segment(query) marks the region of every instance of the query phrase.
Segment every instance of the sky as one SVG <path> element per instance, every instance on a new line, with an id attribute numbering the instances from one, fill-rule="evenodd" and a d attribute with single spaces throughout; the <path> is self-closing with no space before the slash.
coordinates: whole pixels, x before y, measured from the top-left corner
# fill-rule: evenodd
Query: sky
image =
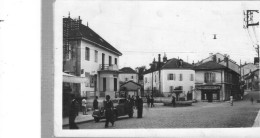
<path id="1" fill-rule="evenodd" d="M 245 2 L 237 1 L 216 1 L 212 2 L 206 1 L 121 1 L 84 1 L 58 0 L 55 4 L 55 21 L 63 19 L 61 17 L 67 17 L 69 12 L 72 18 L 78 18 L 79 15 L 82 20 L 82 24 L 86 24 L 107 41 L 124 54 L 119 58 L 119 67 L 130 67 L 134 68 L 145 65 L 147 69 L 154 58 L 158 61 L 158 54 L 166 55 L 168 59 L 173 58 L 180 58 L 189 63 L 196 62 L 208 57 L 210 53 L 217 53 L 227 54 L 238 64 L 246 62 L 253 62 L 253 58 L 258 56 L 253 46 L 257 42 L 259 35 L 259 27 L 255 27 L 255 33 L 252 27 L 247 29 L 243 28 L 244 22 L 243 10 L 259 10 L 260 5 L 260 1 L 249 1 Z M 213 34 L 216 34 L 217 39 L 213 39 Z M 254 20 L 260 16 L 256 13 Z"/>

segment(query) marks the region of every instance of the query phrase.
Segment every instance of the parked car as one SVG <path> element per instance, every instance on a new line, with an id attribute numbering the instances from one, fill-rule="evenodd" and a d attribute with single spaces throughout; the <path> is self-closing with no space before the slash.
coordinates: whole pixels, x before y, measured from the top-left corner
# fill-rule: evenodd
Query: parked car
<path id="1" fill-rule="evenodd" d="M 116 119 L 120 116 L 124 116 L 127 115 L 131 118 L 133 117 L 134 109 L 133 111 L 133 106 L 131 105 L 130 104 L 127 99 L 123 98 L 118 98 L 110 100 L 113 102 L 114 108 L 113 110 L 114 114 L 114 119 Z M 99 122 L 100 119 L 104 119 L 105 117 L 105 111 L 104 107 L 101 107 L 101 109 L 98 109 L 94 110 L 93 114 L 92 115 L 94 118 L 95 122 Z"/>

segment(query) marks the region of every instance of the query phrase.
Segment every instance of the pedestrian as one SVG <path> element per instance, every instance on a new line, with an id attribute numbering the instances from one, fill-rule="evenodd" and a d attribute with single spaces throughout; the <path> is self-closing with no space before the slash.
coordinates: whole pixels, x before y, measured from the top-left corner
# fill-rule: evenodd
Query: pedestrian
<path id="1" fill-rule="evenodd" d="M 113 112 L 113 103 L 110 99 L 110 96 L 108 95 L 106 95 L 105 108 L 104 106 L 105 110 L 105 116 L 106 120 L 105 124 L 105 128 L 107 128 L 109 124 L 110 121 L 113 127 L 114 126 L 114 122 L 113 115 L 114 115 Z"/>
<path id="2" fill-rule="evenodd" d="M 233 96 L 230 96 L 230 105 L 233 106 Z"/>
<path id="3" fill-rule="evenodd" d="M 137 118 L 142 118 L 143 106 L 143 101 L 141 97 L 140 99 L 138 95 L 136 98 L 137 104 Z"/>
<path id="4" fill-rule="evenodd" d="M 131 119 L 133 116 L 133 103 L 132 99 L 130 95 L 128 95 L 128 99 L 127 100 L 128 104 L 129 116 Z"/>
<path id="5" fill-rule="evenodd" d="M 98 99 L 97 101 L 98 97 L 99 96 L 96 96 L 93 102 L 93 107 L 94 111 L 96 109 L 98 109 Z"/>
<path id="6" fill-rule="evenodd" d="M 254 101 L 253 97 L 252 96 L 251 99 L 250 98 L 252 105 Z"/>
<path id="7" fill-rule="evenodd" d="M 69 128 L 72 129 L 78 129 L 78 127 L 75 122 L 76 116 L 78 116 L 79 105 L 80 104 L 76 101 L 75 96 L 74 94 L 71 94 L 71 99 L 72 99 L 70 103 L 69 116 Z"/>
<path id="8" fill-rule="evenodd" d="M 148 94 L 147 99 L 147 105 L 149 109 L 150 106 L 150 96 Z"/>
<path id="9" fill-rule="evenodd" d="M 87 111 L 86 110 L 87 102 L 85 98 L 83 98 L 82 101 L 82 109 L 83 115 L 84 115 L 88 114 L 86 113 Z"/>
<path id="10" fill-rule="evenodd" d="M 154 107 L 154 98 L 152 94 L 150 101 L 151 103 L 151 108 Z"/>
<path id="11" fill-rule="evenodd" d="M 136 101 L 134 95 L 132 95 L 133 107 L 135 110 L 136 106 Z"/>
<path id="12" fill-rule="evenodd" d="M 175 107 L 175 98 L 176 97 L 172 96 L 172 106 Z"/>

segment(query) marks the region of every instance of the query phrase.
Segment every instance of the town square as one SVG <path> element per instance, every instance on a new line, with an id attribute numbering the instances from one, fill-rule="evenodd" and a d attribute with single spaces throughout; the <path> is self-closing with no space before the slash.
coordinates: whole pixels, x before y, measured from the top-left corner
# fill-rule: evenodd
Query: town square
<path id="1" fill-rule="evenodd" d="M 110 3 L 86 2 L 89 6 L 80 5 L 76 2 L 69 6 L 60 8 L 58 19 L 62 41 L 58 47 L 62 52 L 62 105 L 62 126 L 63 130 L 76 129 L 113 129 L 168 128 L 230 128 L 259 127 L 260 92 L 259 75 L 259 43 L 258 39 L 259 25 L 259 12 L 252 4 L 235 2 L 233 6 L 231 2 L 226 4 L 205 2 L 191 4 L 175 2 L 137 2 L 133 4 L 129 2 Z M 227 8 L 222 11 L 221 7 Z M 180 8 L 187 6 L 186 9 Z M 232 23 L 228 19 L 232 19 Z"/>

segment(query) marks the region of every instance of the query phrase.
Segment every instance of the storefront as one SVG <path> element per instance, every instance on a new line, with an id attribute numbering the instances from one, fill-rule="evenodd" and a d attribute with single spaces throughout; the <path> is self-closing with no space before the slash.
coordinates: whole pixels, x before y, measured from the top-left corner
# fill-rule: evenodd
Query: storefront
<path id="1" fill-rule="evenodd" d="M 203 100 L 207 100 L 208 102 L 217 101 L 215 100 L 220 100 L 220 93 L 221 85 L 198 85 L 200 86 L 196 86 L 196 89 L 201 91 L 201 98 L 202 102 Z"/>

